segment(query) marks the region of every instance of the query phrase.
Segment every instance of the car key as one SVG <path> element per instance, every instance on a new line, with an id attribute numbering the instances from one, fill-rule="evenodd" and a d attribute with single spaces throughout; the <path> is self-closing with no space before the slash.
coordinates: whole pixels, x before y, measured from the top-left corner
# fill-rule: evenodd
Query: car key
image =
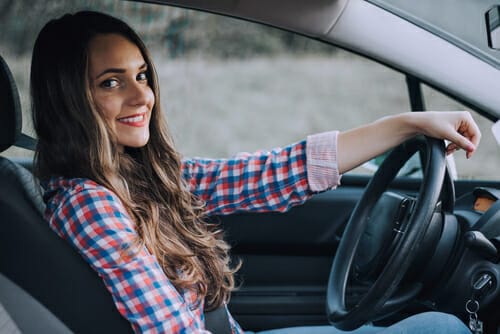
<path id="1" fill-rule="evenodd" d="M 479 310 L 479 303 L 478 301 L 473 299 L 469 299 L 466 303 L 466 307 L 465 308 L 467 312 L 469 315 L 469 321 L 468 326 L 472 333 L 475 334 L 482 334 L 483 332 L 483 322 L 478 319 L 477 311 Z"/>

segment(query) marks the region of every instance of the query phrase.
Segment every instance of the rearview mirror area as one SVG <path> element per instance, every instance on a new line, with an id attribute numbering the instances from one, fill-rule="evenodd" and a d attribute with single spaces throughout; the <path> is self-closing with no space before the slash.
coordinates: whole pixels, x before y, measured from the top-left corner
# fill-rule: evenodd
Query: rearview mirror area
<path id="1" fill-rule="evenodd" d="M 493 49 L 500 50 L 500 6 L 495 6 L 486 12 L 485 17 L 486 21 L 486 25 L 488 40 L 488 46 Z"/>

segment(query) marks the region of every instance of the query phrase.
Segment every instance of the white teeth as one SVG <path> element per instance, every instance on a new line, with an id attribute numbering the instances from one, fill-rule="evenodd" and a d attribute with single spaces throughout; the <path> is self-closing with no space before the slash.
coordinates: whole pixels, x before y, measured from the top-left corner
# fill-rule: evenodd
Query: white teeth
<path id="1" fill-rule="evenodd" d="M 124 118 L 119 119 L 120 122 L 128 123 L 132 123 L 139 122 L 143 121 L 144 117 L 144 115 L 139 115 L 139 116 Z"/>

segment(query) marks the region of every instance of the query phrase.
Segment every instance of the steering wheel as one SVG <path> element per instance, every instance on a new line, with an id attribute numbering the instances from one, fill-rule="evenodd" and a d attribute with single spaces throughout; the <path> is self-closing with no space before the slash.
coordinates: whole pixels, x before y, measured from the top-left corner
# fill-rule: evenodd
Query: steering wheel
<path id="1" fill-rule="evenodd" d="M 444 141 L 425 137 L 410 140 L 393 149 L 370 181 L 362 197 L 354 209 L 344 231 L 331 268 L 327 291 L 327 315 L 330 323 L 342 330 L 353 330 L 369 321 L 374 320 L 404 307 L 420 292 L 421 286 L 417 284 L 406 286 L 403 290 L 399 286 L 408 271 L 421 245 L 439 199 L 444 180 L 446 167 Z M 407 207 L 405 218 L 399 221 L 397 227 L 392 224 L 393 220 L 388 217 L 382 217 L 382 220 L 390 219 L 389 224 L 373 226 L 375 220 L 380 222 L 381 218 L 374 214 L 374 209 L 388 188 L 390 183 L 405 164 L 416 152 L 420 152 L 424 158 L 424 176 L 416 199 Z M 353 305 L 346 306 L 348 279 L 353 278 L 361 246 L 365 246 L 366 230 L 376 231 L 385 227 L 376 249 L 386 249 L 385 256 L 378 264 L 379 268 L 370 272 L 375 274 L 374 281 L 370 283 L 362 297 Z M 387 243 L 392 245 L 387 248 Z"/>

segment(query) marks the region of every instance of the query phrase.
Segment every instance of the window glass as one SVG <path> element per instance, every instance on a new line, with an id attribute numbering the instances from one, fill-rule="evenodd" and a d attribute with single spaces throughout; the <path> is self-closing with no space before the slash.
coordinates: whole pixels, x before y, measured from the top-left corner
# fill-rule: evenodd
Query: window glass
<path id="1" fill-rule="evenodd" d="M 1 50 L 8 50 L 4 56 L 11 67 L 19 86 L 25 117 L 25 132 L 33 134 L 29 114 L 29 69 L 31 50 L 36 34 L 45 22 L 66 12 L 85 8 L 108 12 L 127 21 L 139 32 L 152 52 L 161 84 L 162 105 L 179 151 L 186 156 L 227 157 L 239 152 L 273 148 L 301 140 L 310 134 L 336 129 L 345 130 L 374 120 L 385 115 L 408 111 L 408 100 L 404 76 L 382 65 L 328 45 L 276 29 L 252 23 L 206 13 L 155 5 L 108 1 L 73 2 L 69 5 L 63 1 L 54 1 L 44 11 L 44 17 L 31 18 L 33 24 L 18 24 L 27 8 L 33 4 L 29 1 L 14 2 L 9 13 L 17 19 L 9 19 L 1 24 L 11 36 L 0 40 Z M 356 169 L 354 173 L 373 173 L 373 166 L 369 164 Z M 16 35 L 26 36 L 22 48 L 15 45 Z M 8 150 L 5 155 L 26 155 L 26 150 Z"/>
<path id="2" fill-rule="evenodd" d="M 179 150 L 186 156 L 228 157 L 238 152 L 272 148 L 303 139 L 309 134 L 335 129 L 344 130 L 372 121 L 385 115 L 408 111 L 408 100 L 404 75 L 381 65 L 340 49 L 275 29 L 237 20 L 205 14 L 195 13 L 200 22 L 212 22 L 214 26 L 204 27 L 198 32 L 194 28 L 198 23 L 192 25 L 193 29 L 186 33 L 183 45 L 204 44 L 197 50 L 187 50 L 183 56 L 167 57 L 161 51 L 155 54 L 162 85 L 163 105 Z M 368 164 L 352 172 L 372 174 L 376 168 Z M 190 39 L 195 37 L 202 32 L 210 42 L 196 42 Z M 237 40 L 237 48 L 231 45 Z"/>
<path id="3" fill-rule="evenodd" d="M 188 155 L 228 156 L 242 150 L 253 150 L 282 145 L 302 139 L 308 134 L 335 129 L 344 130 L 369 122 L 385 115 L 408 110 L 404 76 L 373 63 L 339 50 L 334 55 L 285 53 L 266 57 L 261 56 L 229 59 L 184 58 L 157 62 L 162 82 L 164 105 L 179 149 Z"/>

